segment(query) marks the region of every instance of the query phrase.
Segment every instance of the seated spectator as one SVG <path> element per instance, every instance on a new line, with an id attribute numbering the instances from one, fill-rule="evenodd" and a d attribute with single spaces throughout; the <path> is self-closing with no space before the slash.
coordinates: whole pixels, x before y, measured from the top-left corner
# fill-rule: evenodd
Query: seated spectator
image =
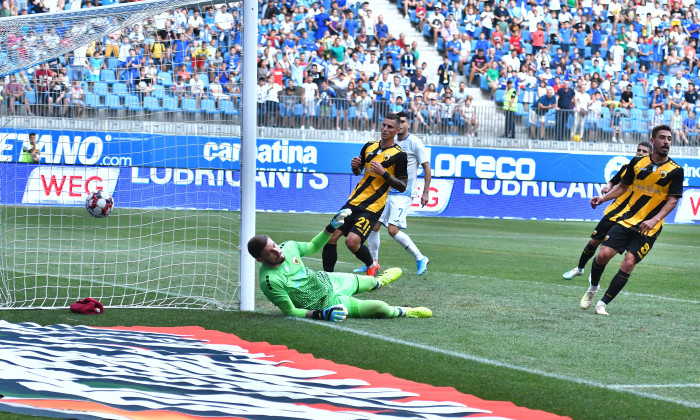
<path id="1" fill-rule="evenodd" d="M 699 133 L 697 118 L 695 112 L 691 110 L 688 112 L 688 116 L 684 119 L 683 126 L 683 130 L 685 138 L 685 145 L 690 145 L 688 139 L 691 137 L 695 138 L 697 142 L 698 133 Z"/>
<path id="2" fill-rule="evenodd" d="M 681 114 L 681 110 L 677 108 L 674 109 L 674 113 L 671 117 L 671 121 L 670 126 L 672 130 L 674 138 L 676 142 L 682 144 L 680 140 L 683 139 L 687 145 L 688 141 L 683 129 L 683 118 Z"/>
<path id="3" fill-rule="evenodd" d="M 192 97 L 196 99 L 196 104 L 197 108 L 200 108 L 201 99 L 205 96 L 205 86 L 203 81 L 199 77 L 199 73 L 193 73 L 192 77 L 189 82 L 190 86 L 190 90 L 189 97 Z"/>
<path id="4" fill-rule="evenodd" d="M 602 96 L 600 91 L 596 90 L 591 96 L 588 107 L 588 111 L 586 123 L 587 133 L 587 141 L 597 141 L 598 131 L 599 133 L 598 127 L 600 120 L 602 109 L 602 102 L 601 98 Z"/>
<path id="5" fill-rule="evenodd" d="M 430 134 L 440 134 L 439 129 L 440 129 L 441 115 L 442 108 L 439 102 L 437 97 L 433 97 L 435 98 L 430 99 L 426 107 L 427 122 L 430 128 Z"/>
<path id="6" fill-rule="evenodd" d="M 557 107 L 557 100 L 554 94 L 554 88 L 548 87 L 545 95 L 540 96 L 534 104 L 529 113 L 530 135 L 532 139 L 537 138 L 536 127 L 538 122 L 540 126 L 540 133 L 539 138 L 544 139 L 545 135 L 546 117 L 547 113 Z"/>
<path id="7" fill-rule="evenodd" d="M 681 83 L 676 83 L 675 88 L 671 93 L 668 99 L 667 109 L 671 110 L 678 109 L 682 109 L 683 107 L 684 97 L 685 93 L 682 89 Z"/>
<path id="8" fill-rule="evenodd" d="M 476 136 L 476 132 L 478 128 L 479 124 L 476 114 L 476 110 L 472 103 L 471 97 L 467 97 L 463 103 L 459 110 L 461 117 L 465 127 L 465 135 L 468 137 L 472 137 Z"/>
<path id="9" fill-rule="evenodd" d="M 659 108 L 662 112 L 667 107 L 667 103 L 666 96 L 663 91 L 660 87 L 656 87 L 649 100 L 650 108 L 651 109 Z"/>
<path id="10" fill-rule="evenodd" d="M 437 4 L 434 11 L 429 14 L 427 20 L 430 26 L 433 39 L 436 45 L 445 21 L 446 17 L 441 13 L 441 9 Z"/>
<path id="11" fill-rule="evenodd" d="M 179 66 L 179 71 L 178 69 L 177 76 L 178 78 L 182 78 L 185 82 L 189 82 L 189 81 L 191 77 L 191 73 L 187 70 L 187 65 L 183 64 Z"/>
<path id="12" fill-rule="evenodd" d="M 500 73 L 498 69 L 498 66 L 496 62 L 491 62 L 491 65 L 488 71 L 486 72 L 487 84 L 490 90 L 490 99 L 493 100 L 495 96 L 496 91 L 500 88 Z"/>
<path id="13" fill-rule="evenodd" d="M 10 113 L 11 115 L 15 115 L 15 103 L 23 103 L 26 109 L 27 115 L 32 116 L 34 115 L 31 110 L 29 101 L 26 96 L 25 90 L 23 85 L 17 82 L 16 76 L 13 74 L 9 74 L 9 83 L 5 87 L 3 95 L 9 97 Z"/>
<path id="14" fill-rule="evenodd" d="M 688 85 L 688 87 L 684 93 L 683 104 L 683 109 L 690 111 L 694 110 L 698 99 L 698 93 L 695 84 L 691 82 Z"/>
<path id="15" fill-rule="evenodd" d="M 635 108 L 634 101 L 633 103 L 634 94 L 632 91 L 632 85 L 628 83 L 621 95 L 620 106 L 626 109 L 631 109 Z"/>
<path id="16" fill-rule="evenodd" d="M 423 116 L 427 116 L 426 105 L 423 99 L 423 95 L 415 95 L 411 101 L 410 111 L 410 115 L 413 120 L 413 132 L 423 132 L 421 131 L 430 132 L 430 127 Z"/>
<path id="17" fill-rule="evenodd" d="M 612 131 L 612 136 L 611 140 L 613 143 L 618 142 L 623 143 L 621 128 L 621 123 L 622 115 L 620 110 L 616 109 L 612 115 L 610 121 L 610 128 Z"/>
<path id="18" fill-rule="evenodd" d="M 48 116 L 53 117 L 54 115 L 54 106 L 61 108 L 60 116 L 64 117 L 68 109 L 70 102 L 69 93 L 68 95 L 69 88 L 68 84 L 69 82 L 64 74 L 59 71 L 51 83 L 48 101 Z M 56 114 L 57 117 L 60 114 Z"/>
<path id="19" fill-rule="evenodd" d="M 650 126 L 654 127 L 660 125 L 667 124 L 667 123 L 663 114 L 663 109 L 660 107 L 655 107 L 654 109 L 654 113 L 651 118 L 650 122 Z"/>
<path id="20" fill-rule="evenodd" d="M 220 107 L 220 103 L 222 99 L 226 100 L 230 99 L 230 95 L 225 94 L 223 91 L 223 87 L 221 84 L 219 76 L 214 76 L 213 80 L 209 85 L 208 90 L 211 96 L 216 102 L 217 107 Z M 290 79 L 290 82 L 293 86 L 293 83 Z"/>
<path id="21" fill-rule="evenodd" d="M 441 112 L 440 110 L 441 118 L 441 131 L 445 134 L 450 134 L 451 126 L 453 130 L 453 134 L 456 134 L 456 130 L 455 115 L 457 110 L 457 106 L 454 103 L 451 97 L 446 97 L 441 104 Z"/>
<path id="22" fill-rule="evenodd" d="M 85 107 L 84 96 L 84 92 L 82 88 L 76 79 L 70 89 L 70 106 L 76 107 L 76 112 L 75 117 L 80 118 L 84 111 Z"/>
<path id="23" fill-rule="evenodd" d="M 171 89 L 172 93 L 178 100 L 178 106 L 181 106 L 182 98 L 187 96 L 187 87 L 185 79 L 181 76 L 178 76 L 176 80 Z"/>
<path id="24" fill-rule="evenodd" d="M 139 77 L 134 80 L 135 90 L 143 102 L 143 97 L 150 96 L 155 89 L 155 84 L 153 83 L 153 79 L 147 76 L 145 67 L 141 67 L 139 70 Z"/>
<path id="25" fill-rule="evenodd" d="M 475 75 L 479 81 L 483 77 L 485 77 L 488 70 L 491 67 L 488 62 L 488 59 L 485 57 L 483 49 L 479 49 L 474 57 L 473 56 L 470 65 L 469 86 L 473 86 Z"/>

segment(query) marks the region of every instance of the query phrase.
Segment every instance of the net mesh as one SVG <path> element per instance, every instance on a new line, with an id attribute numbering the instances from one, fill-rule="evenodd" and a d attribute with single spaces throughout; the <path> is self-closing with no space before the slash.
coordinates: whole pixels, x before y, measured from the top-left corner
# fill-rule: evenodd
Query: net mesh
<path id="1" fill-rule="evenodd" d="M 77 82 L 95 102 L 82 109 L 72 101 L 41 103 L 37 97 L 25 113 L 21 102 L 15 104 L 17 115 L 0 116 L 0 142 L 4 147 L 0 161 L 0 308 L 62 308 L 89 295 L 112 307 L 164 307 L 236 309 L 240 285 L 238 277 L 239 242 L 240 172 L 234 169 L 239 153 L 238 97 L 233 93 L 225 98 L 192 98 L 195 102 L 193 110 L 184 109 L 181 99 L 158 77 L 159 94 L 136 91 L 133 81 L 120 79 L 109 82 Z M 8 19 L 9 25 L 2 27 L 3 56 L 0 72 L 10 74 L 53 59 L 92 41 L 100 41 L 107 35 L 144 22 L 145 18 L 183 8 L 201 12 L 218 2 L 152 1 L 124 5 Z M 99 188 L 113 194 L 116 209 L 103 219 L 91 217 L 84 208 L 86 196 Z M 11 34 L 21 34 L 23 47 L 13 49 Z M 212 100 L 214 112 L 202 111 L 201 101 Z M 30 150 L 38 150 L 38 161 L 32 160 Z M 167 101 L 174 101 L 178 105 L 168 110 Z M 148 97 L 159 106 L 147 107 Z M 52 34 L 58 37 L 51 43 L 45 39 Z M 32 45 L 44 45 L 34 52 Z M 111 108 L 107 101 L 117 99 Z M 30 137 L 34 132 L 36 147 Z"/>
<path id="2" fill-rule="evenodd" d="M 164 0 L 152 0 L 141 2 L 59 12 L 18 16 L 0 19 L 0 43 L 2 47 L 0 54 L 0 77 L 9 74 L 32 67 L 72 51 L 79 47 L 100 39 L 121 29 L 143 21 L 164 11 L 176 9 L 182 7 L 199 8 L 223 3 L 219 1 Z"/>

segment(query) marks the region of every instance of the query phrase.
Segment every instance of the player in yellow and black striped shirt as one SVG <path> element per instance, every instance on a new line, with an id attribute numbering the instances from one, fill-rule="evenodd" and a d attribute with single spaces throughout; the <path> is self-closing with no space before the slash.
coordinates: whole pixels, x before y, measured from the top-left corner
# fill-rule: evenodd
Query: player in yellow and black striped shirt
<path id="1" fill-rule="evenodd" d="M 617 254 L 625 254 L 619 271 L 613 278 L 604 296 L 595 307 L 595 314 L 608 315 L 606 307 L 622 289 L 628 280 L 634 268 L 650 251 L 663 226 L 664 219 L 675 207 L 682 194 L 684 175 L 683 168 L 668 157 L 673 133 L 668 125 L 659 125 L 652 130 L 651 143 L 653 147 L 652 155 L 634 158 L 629 164 L 619 184 L 603 196 L 590 199 L 593 208 L 608 200 L 617 198 L 630 191 L 618 208 L 622 208 L 617 214 L 617 224 L 611 228 L 604 240 L 600 250 L 593 262 L 590 279 L 590 287 L 581 300 L 581 308 L 586 309 L 591 306 L 594 297 L 599 288 L 600 279 L 607 263 Z"/>
<path id="2" fill-rule="evenodd" d="M 631 192 L 630 190 L 616 199 L 605 209 L 604 216 L 599 222 L 591 235 L 591 238 L 585 247 L 580 257 L 578 266 L 563 274 L 563 278 L 569 280 L 576 276 L 584 275 L 585 266 L 590 259 L 594 256 L 596 250 L 612 227 L 616 224 L 617 217 L 624 206 L 620 206 Z M 623 165 L 619 170 L 601 191 L 604 195 L 615 186 L 621 182 L 621 178 L 628 165 Z M 638 157 L 649 155 L 652 148 L 651 144 L 647 142 L 642 142 L 637 146 L 636 155 Z"/>
<path id="3" fill-rule="evenodd" d="M 395 137 L 399 129 L 399 118 L 395 114 L 391 114 L 384 119 L 382 124 L 381 141 L 368 142 L 363 147 L 359 157 L 353 157 L 351 161 L 351 169 L 355 175 L 360 175 L 364 171 L 364 175 L 352 192 L 344 207 L 352 210 L 351 216 L 347 217 L 344 224 L 336 231 L 329 226 L 329 231 L 334 231 L 330 240 L 323 250 L 322 255 L 324 271 L 333 272 L 337 258 L 337 242 L 341 235 L 347 236 L 345 242 L 349 250 L 368 267 L 367 275 L 376 275 L 379 268 L 371 256 L 369 249 L 364 244 L 372 228 L 377 222 L 384 208 L 389 191 L 392 187 L 400 191 L 405 191 L 407 180 L 407 155 L 395 142 Z"/>

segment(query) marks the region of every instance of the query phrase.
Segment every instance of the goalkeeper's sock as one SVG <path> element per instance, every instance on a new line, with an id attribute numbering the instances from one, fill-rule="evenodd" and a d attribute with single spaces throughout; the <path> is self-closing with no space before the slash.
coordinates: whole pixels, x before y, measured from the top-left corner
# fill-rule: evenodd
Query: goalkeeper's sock
<path id="1" fill-rule="evenodd" d="M 626 284 L 630 276 L 630 273 L 623 272 L 622 270 L 619 270 L 617 274 L 613 278 L 609 286 L 601 300 L 603 302 L 607 305 L 613 300 Z"/>
<path id="2" fill-rule="evenodd" d="M 589 242 L 584 249 L 582 253 L 578 264 L 578 268 L 582 270 L 583 269 L 584 269 L 587 263 L 594 255 L 597 248 L 598 247 L 592 246 Z"/>
<path id="3" fill-rule="evenodd" d="M 592 265 L 591 273 L 590 278 L 590 284 L 594 287 L 598 287 L 599 285 L 602 274 L 605 269 L 606 265 L 598 265 L 597 260 L 598 259 L 594 259 Z"/>
<path id="4" fill-rule="evenodd" d="M 365 245 L 361 244 L 358 250 L 354 251 L 353 254 L 368 267 L 373 267 L 375 263 L 370 252 L 369 248 Z"/>
<path id="5" fill-rule="evenodd" d="M 334 267 L 337 261 L 337 244 L 327 243 L 324 247 L 322 251 L 322 258 L 324 271 L 329 272 L 334 272 Z"/>
<path id="6" fill-rule="evenodd" d="M 420 251 L 409 236 L 405 232 L 399 231 L 393 238 L 404 247 L 408 252 L 414 256 L 417 261 L 423 259 L 424 255 Z"/>
<path id="7" fill-rule="evenodd" d="M 406 316 L 406 312 L 400 307 L 396 307 L 396 308 L 398 311 L 398 317 L 404 317 Z"/>
<path id="8" fill-rule="evenodd" d="M 373 259 L 378 260 L 378 253 L 380 245 L 380 231 L 372 231 L 369 236 L 367 240 L 367 245 L 370 251 L 370 253 Z"/>

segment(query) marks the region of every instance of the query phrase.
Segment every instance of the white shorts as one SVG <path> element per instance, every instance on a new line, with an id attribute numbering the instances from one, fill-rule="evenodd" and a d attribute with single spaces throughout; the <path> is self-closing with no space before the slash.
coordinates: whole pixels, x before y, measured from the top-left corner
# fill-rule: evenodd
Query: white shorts
<path id="1" fill-rule="evenodd" d="M 379 220 L 382 225 L 387 226 L 390 224 L 397 226 L 402 229 L 406 229 L 407 225 L 406 218 L 412 203 L 412 197 L 401 195 L 389 195 L 387 198 L 386 205 Z"/>

